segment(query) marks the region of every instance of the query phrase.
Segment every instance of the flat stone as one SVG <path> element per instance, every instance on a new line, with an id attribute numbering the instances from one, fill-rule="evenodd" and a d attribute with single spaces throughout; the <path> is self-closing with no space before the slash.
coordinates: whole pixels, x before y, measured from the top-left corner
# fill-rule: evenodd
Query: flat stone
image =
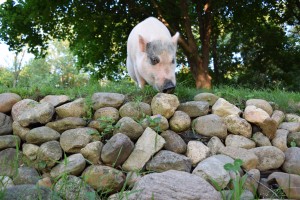
<path id="1" fill-rule="evenodd" d="M 258 108 L 260 108 L 267 112 L 269 115 L 270 116 L 272 115 L 273 111 L 273 109 L 269 102 L 265 101 L 267 100 L 259 99 L 250 99 L 246 101 L 246 106 L 254 105 L 255 106 Z"/>
<path id="2" fill-rule="evenodd" d="M 107 107 L 111 107 L 118 108 L 123 104 L 125 99 L 125 95 L 116 93 L 112 93 L 101 92 L 97 93 L 94 93 L 92 96 L 92 100 L 93 108 L 94 110 L 98 110 L 100 108 Z"/>
<path id="3" fill-rule="evenodd" d="M 61 133 L 67 130 L 72 129 L 80 128 L 85 127 L 87 123 L 86 122 L 83 118 L 77 117 L 68 117 L 54 121 L 52 121 L 46 124 L 46 126 L 55 130 Z"/>
<path id="4" fill-rule="evenodd" d="M 287 130 L 292 133 L 295 132 L 299 132 L 300 130 L 300 122 L 284 122 L 280 124 L 279 128 Z"/>
<path id="5" fill-rule="evenodd" d="M 209 103 L 205 101 L 188 101 L 190 102 L 181 103 L 177 109 L 178 111 L 182 111 L 189 115 L 189 117 L 197 117 L 207 115 L 209 111 Z"/>
<path id="6" fill-rule="evenodd" d="M 288 122 L 300 122 L 300 116 L 296 114 L 291 113 L 287 113 L 285 116 L 285 121 Z"/>
<path id="7" fill-rule="evenodd" d="M 250 140 L 250 139 L 243 136 L 230 134 L 230 135 L 227 136 L 225 141 L 225 145 L 228 146 L 243 148 L 248 149 L 255 148 L 256 145 L 254 141 Z"/>
<path id="8" fill-rule="evenodd" d="M 26 135 L 26 141 L 29 143 L 33 144 L 37 144 L 39 145 L 46 142 L 54 140 L 59 140 L 60 136 L 60 134 L 56 131 L 48 127 L 44 126 L 40 127 L 38 127 L 30 130 Z"/>
<path id="9" fill-rule="evenodd" d="M 158 172 L 162 172 L 170 170 L 184 171 L 189 172 L 191 171 L 192 164 L 190 159 L 187 157 L 183 155 L 178 154 L 170 151 L 164 150 L 160 150 L 146 165 L 146 169 L 150 171 Z"/>
<path id="10" fill-rule="evenodd" d="M 146 128 L 146 129 L 136 143 L 134 148 L 132 152 L 128 158 L 122 166 L 122 169 L 128 171 L 141 170 L 149 159 L 164 146 L 165 142 L 163 138 L 150 128 Z"/>
<path id="11" fill-rule="evenodd" d="M 204 101 L 208 102 L 210 106 L 213 106 L 215 103 L 219 98 L 219 97 L 211 93 L 207 93 L 203 92 L 203 93 L 198 94 L 194 97 L 194 101 Z"/>
<path id="12" fill-rule="evenodd" d="M 54 178 L 58 177 L 64 174 L 69 174 L 77 176 L 81 174 L 81 172 L 85 169 L 86 163 L 86 162 L 82 154 L 78 153 L 77 154 L 73 154 L 68 157 L 63 161 L 51 169 L 50 175 Z"/>
<path id="13" fill-rule="evenodd" d="M 55 110 L 57 114 L 60 118 L 73 117 L 77 117 L 81 118 L 82 117 L 86 117 L 87 112 L 85 104 L 85 100 L 84 98 L 80 98 L 68 103 L 67 103 L 55 108 Z"/>
<path id="14" fill-rule="evenodd" d="M 41 98 L 40 103 L 47 102 L 51 104 L 55 107 L 59 106 L 69 101 L 70 101 L 70 97 L 66 95 L 49 95 L 45 96 L 42 100 Z"/>
<path id="15" fill-rule="evenodd" d="M 199 117 L 193 120 L 192 125 L 193 125 L 193 129 L 199 134 L 210 137 L 216 136 L 222 139 L 226 138 L 227 134 L 227 127 L 222 118 L 217 115 L 213 114 L 209 114 L 209 115 Z"/>
<path id="16" fill-rule="evenodd" d="M 226 100 L 222 98 L 219 98 L 212 107 L 212 113 L 221 117 L 225 117 L 229 115 L 235 115 L 239 116 L 242 112 L 240 109 Z"/>

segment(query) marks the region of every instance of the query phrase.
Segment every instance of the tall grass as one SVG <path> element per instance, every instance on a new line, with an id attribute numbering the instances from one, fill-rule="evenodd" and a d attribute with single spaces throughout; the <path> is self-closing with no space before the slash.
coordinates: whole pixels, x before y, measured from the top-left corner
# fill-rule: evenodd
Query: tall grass
<path id="1" fill-rule="evenodd" d="M 112 92 L 125 94 L 128 101 L 134 101 L 138 98 L 145 102 L 150 103 L 152 98 L 157 92 L 152 87 L 148 85 L 142 90 L 137 87 L 134 83 L 127 80 L 123 80 L 121 81 L 112 82 L 108 81 L 99 83 L 100 82 L 90 82 L 89 84 L 71 88 L 59 88 L 49 85 L 43 85 L 39 87 L 29 88 L 18 87 L 16 88 L 8 88 L 0 86 L 0 93 L 9 92 L 17 93 L 23 98 L 30 98 L 38 101 L 46 95 L 67 95 L 73 99 L 81 97 L 86 97 L 90 98 L 95 92 Z M 210 90 L 195 89 L 194 85 L 188 86 L 185 84 L 178 83 L 174 94 L 177 95 L 181 102 L 192 101 L 194 96 L 202 92 L 208 92 L 216 94 L 218 96 L 223 98 L 239 107 L 240 109 L 244 109 L 246 100 L 253 98 L 263 99 L 275 103 L 279 109 L 285 112 L 291 112 L 300 114 L 300 92 L 290 92 L 277 89 L 272 90 L 268 89 L 254 90 L 242 87 L 226 86 L 217 86 Z"/>

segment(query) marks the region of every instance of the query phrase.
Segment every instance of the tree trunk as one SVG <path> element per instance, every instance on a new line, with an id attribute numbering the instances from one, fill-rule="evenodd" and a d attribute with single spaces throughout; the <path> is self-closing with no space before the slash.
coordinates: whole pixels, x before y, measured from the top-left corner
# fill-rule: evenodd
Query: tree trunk
<path id="1" fill-rule="evenodd" d="M 219 69 L 219 63 L 218 59 L 217 46 L 217 40 L 218 36 L 216 35 L 214 35 L 212 41 L 212 55 L 213 59 L 214 71 L 214 75 L 215 83 L 219 83 L 219 76 L 220 78 Z"/>

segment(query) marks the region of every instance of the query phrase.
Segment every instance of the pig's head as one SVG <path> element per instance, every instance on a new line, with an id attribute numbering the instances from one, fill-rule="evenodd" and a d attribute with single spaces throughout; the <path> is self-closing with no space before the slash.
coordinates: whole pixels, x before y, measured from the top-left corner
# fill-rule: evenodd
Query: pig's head
<path id="1" fill-rule="evenodd" d="M 179 37 L 179 33 L 176 33 L 172 38 L 168 39 L 155 40 L 151 41 L 147 41 L 139 34 L 139 44 L 141 55 L 138 60 L 137 69 L 139 73 L 149 85 L 151 85 L 160 92 L 169 93 L 173 92 L 176 86 L 175 70 L 176 66 L 176 58 L 177 42 Z"/>

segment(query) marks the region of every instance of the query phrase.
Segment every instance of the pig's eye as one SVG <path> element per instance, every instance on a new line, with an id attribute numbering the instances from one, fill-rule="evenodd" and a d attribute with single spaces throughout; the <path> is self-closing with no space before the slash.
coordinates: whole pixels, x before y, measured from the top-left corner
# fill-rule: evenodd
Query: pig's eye
<path id="1" fill-rule="evenodd" d="M 175 59 L 173 58 L 171 62 L 173 65 L 175 63 Z"/>
<path id="2" fill-rule="evenodd" d="M 155 65 L 160 62 L 159 58 L 155 56 L 151 57 L 150 56 L 150 61 L 152 65 Z"/>

